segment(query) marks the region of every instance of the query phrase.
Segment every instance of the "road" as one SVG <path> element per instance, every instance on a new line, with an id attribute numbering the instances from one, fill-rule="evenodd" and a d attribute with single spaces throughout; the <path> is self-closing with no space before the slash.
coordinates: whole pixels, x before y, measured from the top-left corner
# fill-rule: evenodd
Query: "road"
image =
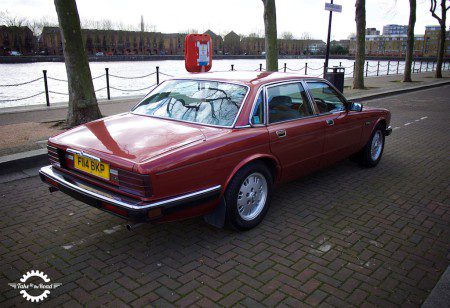
<path id="1" fill-rule="evenodd" d="M 387 140 L 385 152 L 381 162 L 375 169 L 363 169 L 348 160 L 327 169 L 281 187 L 276 193 L 271 207 L 263 223 L 255 229 L 244 233 L 215 229 L 198 219 L 155 226 L 146 225 L 131 232 L 126 231 L 121 220 L 76 201 L 60 193 L 49 194 L 47 189 L 36 176 L 0 184 L 0 256 L 0 302 L 3 307 L 27 303 L 8 283 L 17 282 L 28 270 L 44 271 L 52 281 L 63 285 L 52 291 L 44 303 L 50 305 L 127 305 L 140 306 L 145 304 L 186 306 L 192 304 L 207 306 L 216 303 L 226 306 L 237 304 L 248 306 L 259 304 L 270 306 L 278 304 L 291 306 L 308 305 L 358 306 L 362 304 L 390 306 L 402 305 L 419 306 L 425 299 L 449 264 L 450 230 L 450 150 L 449 135 L 450 127 L 449 108 L 450 86 L 436 88 L 366 102 L 370 105 L 391 108 L 393 133 Z"/>

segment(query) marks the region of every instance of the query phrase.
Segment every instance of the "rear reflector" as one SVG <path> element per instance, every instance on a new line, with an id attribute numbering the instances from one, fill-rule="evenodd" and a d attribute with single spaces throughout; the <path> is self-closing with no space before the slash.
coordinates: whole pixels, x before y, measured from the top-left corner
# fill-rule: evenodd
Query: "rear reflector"
<path id="1" fill-rule="evenodd" d="M 48 177 L 45 177 L 45 181 L 49 184 L 57 188 L 59 187 L 57 182 Z"/>
<path id="2" fill-rule="evenodd" d="M 113 212 L 122 216 L 128 216 L 128 212 L 125 210 L 112 205 L 107 203 L 102 202 L 102 208 L 104 208 L 106 210 Z"/>

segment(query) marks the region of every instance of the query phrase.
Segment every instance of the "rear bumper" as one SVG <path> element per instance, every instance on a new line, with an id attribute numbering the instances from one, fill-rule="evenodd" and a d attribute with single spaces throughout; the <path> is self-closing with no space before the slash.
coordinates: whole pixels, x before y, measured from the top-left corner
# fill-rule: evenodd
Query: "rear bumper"
<path id="1" fill-rule="evenodd" d="M 186 210 L 187 207 L 191 207 L 218 199 L 222 187 L 218 185 L 209 188 L 171 198 L 149 203 L 147 203 L 120 195 L 81 180 L 73 176 L 60 172 L 51 166 L 47 166 L 40 169 L 39 174 L 42 181 L 50 185 L 80 201 L 133 222 L 142 222 L 155 220 L 178 210 Z"/>
<path id="2" fill-rule="evenodd" d="M 386 128 L 385 132 L 385 136 L 387 136 L 391 135 L 392 131 L 392 127 L 390 126 Z"/>

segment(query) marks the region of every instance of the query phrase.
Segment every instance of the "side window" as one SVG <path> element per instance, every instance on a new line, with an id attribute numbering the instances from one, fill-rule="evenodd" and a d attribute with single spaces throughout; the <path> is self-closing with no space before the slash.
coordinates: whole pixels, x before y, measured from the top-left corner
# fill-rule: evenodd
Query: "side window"
<path id="1" fill-rule="evenodd" d="M 312 113 L 305 91 L 301 83 L 291 83 L 289 84 L 285 84 L 268 88 L 267 92 L 268 96 L 269 120 L 270 123 L 274 123 L 289 120 L 296 119 L 311 115 Z"/>
<path id="2" fill-rule="evenodd" d="M 259 95 L 255 104 L 255 108 L 251 119 L 252 124 L 264 124 L 265 120 L 264 109 L 264 100 L 263 91 L 261 91 Z"/>
<path id="3" fill-rule="evenodd" d="M 336 91 L 327 84 L 322 82 L 307 82 L 308 86 L 320 113 L 335 112 L 345 110 L 344 101 L 340 97 Z"/>

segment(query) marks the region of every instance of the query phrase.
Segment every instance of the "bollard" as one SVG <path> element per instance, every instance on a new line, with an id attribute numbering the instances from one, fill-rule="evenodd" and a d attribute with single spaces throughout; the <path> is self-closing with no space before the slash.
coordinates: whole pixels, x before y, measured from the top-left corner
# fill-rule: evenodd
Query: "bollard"
<path id="1" fill-rule="evenodd" d="M 412 64 L 413 69 L 412 67 L 412 73 L 414 73 L 415 69 L 415 61 L 413 61 L 413 66 Z M 406 64 L 406 63 L 405 62 L 405 64 Z"/>
<path id="2" fill-rule="evenodd" d="M 109 68 L 105 68 L 106 83 L 107 95 L 107 99 L 110 100 L 110 93 L 109 78 Z"/>
<path id="3" fill-rule="evenodd" d="M 305 75 L 307 75 L 308 64 L 306 61 L 305 66 Z"/>
<path id="4" fill-rule="evenodd" d="M 368 74 L 369 62 L 367 60 L 366 65 L 366 73 L 365 75 L 367 78 Z"/>
<path id="5" fill-rule="evenodd" d="M 428 72 L 429 61 L 427 61 L 426 64 L 426 72 Z"/>
<path id="6" fill-rule="evenodd" d="M 159 66 L 156 66 L 156 80 L 158 86 L 159 84 Z"/>
<path id="7" fill-rule="evenodd" d="M 342 67 L 342 62 L 339 62 L 339 67 Z"/>
<path id="8" fill-rule="evenodd" d="M 399 59 L 397 62 L 397 66 L 396 73 L 398 76 L 399 72 Z"/>
<path id="9" fill-rule="evenodd" d="M 387 75 L 389 75 L 390 65 L 390 59 L 388 62 L 387 73 Z"/>
<path id="10" fill-rule="evenodd" d="M 432 67 L 432 71 L 434 71 L 435 66 L 435 62 L 433 61 Z"/>
<path id="11" fill-rule="evenodd" d="M 377 67 L 377 76 L 379 76 L 380 60 L 379 62 L 378 60 Z"/>
<path id="12" fill-rule="evenodd" d="M 422 59 L 420 62 L 419 73 L 421 73 L 422 69 Z"/>
<path id="13" fill-rule="evenodd" d="M 285 64 L 284 62 L 284 72 L 286 72 L 287 66 L 286 62 Z"/>
<path id="14" fill-rule="evenodd" d="M 231 71 L 234 71 L 234 64 L 231 64 Z"/>
<path id="15" fill-rule="evenodd" d="M 260 63 L 259 66 L 259 71 L 262 71 L 262 63 Z"/>
<path id="16" fill-rule="evenodd" d="M 45 89 L 46 103 L 47 106 L 50 106 L 49 95 L 48 89 L 47 74 L 47 70 L 43 70 L 44 86 Z"/>
<path id="17" fill-rule="evenodd" d="M 354 60 L 353 68 L 353 72 L 352 77 L 354 78 L 355 75 L 356 63 Z"/>

